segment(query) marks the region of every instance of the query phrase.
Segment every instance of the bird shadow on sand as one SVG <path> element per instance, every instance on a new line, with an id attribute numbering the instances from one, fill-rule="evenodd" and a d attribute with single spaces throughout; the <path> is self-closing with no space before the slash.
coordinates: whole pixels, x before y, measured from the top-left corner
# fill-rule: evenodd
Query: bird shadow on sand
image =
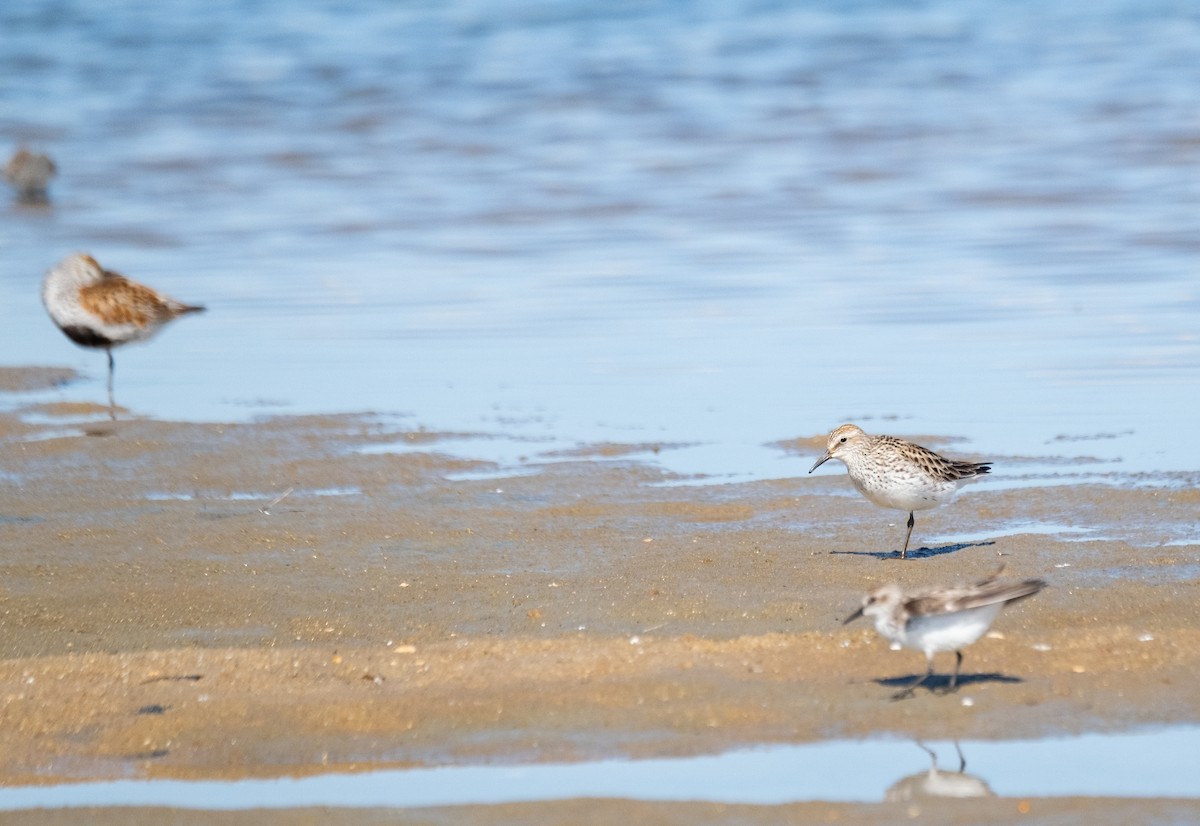
<path id="1" fill-rule="evenodd" d="M 934 547 L 925 547 L 909 550 L 906 559 L 918 559 L 929 558 L 961 551 L 969 548 L 993 546 L 995 541 L 986 541 L 973 543 L 960 543 Z M 899 550 L 882 552 L 864 551 L 830 551 L 830 555 L 855 555 L 872 557 L 878 559 L 901 559 L 901 554 Z"/>
<path id="2" fill-rule="evenodd" d="M 930 694 L 942 695 L 955 693 L 958 689 L 976 684 L 991 683 L 1015 684 L 1025 682 L 1022 678 L 995 672 L 988 673 L 959 674 L 956 687 L 951 688 L 950 675 L 932 675 L 919 684 L 913 685 L 918 675 L 899 677 L 881 678 L 874 680 L 876 684 L 887 687 L 901 689 L 891 697 L 894 700 L 913 698 L 919 690 L 923 690 Z"/>

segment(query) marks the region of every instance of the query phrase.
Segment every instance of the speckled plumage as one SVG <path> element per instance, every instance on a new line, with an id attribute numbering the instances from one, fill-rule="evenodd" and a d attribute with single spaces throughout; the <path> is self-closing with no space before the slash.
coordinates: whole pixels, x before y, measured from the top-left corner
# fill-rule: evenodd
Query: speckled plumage
<path id="1" fill-rule="evenodd" d="M 183 314 L 202 311 L 204 307 L 185 304 L 103 267 L 89 254 L 76 253 L 66 257 L 47 273 L 42 290 L 43 302 L 52 320 L 70 339 L 81 346 L 105 349 L 108 353 L 110 406 L 112 401 L 113 347 L 150 338 L 167 323 Z"/>
<path id="2" fill-rule="evenodd" d="M 927 673 L 918 681 L 905 689 L 901 696 L 909 693 L 933 674 L 933 655 L 943 651 L 956 651 L 956 662 L 950 683 L 951 688 L 956 687 L 962 659 L 961 649 L 982 637 L 1005 605 L 1038 593 L 1047 584 L 1041 579 L 1008 582 L 998 581 L 994 576 L 974 585 L 920 590 L 906 593 L 898 584 L 884 585 L 864 597 L 861 607 L 846 619 L 845 624 L 863 615 L 873 619 L 878 633 L 889 640 L 911 649 L 922 651 L 927 658 Z"/>
<path id="3" fill-rule="evenodd" d="M 906 557 L 916 510 L 929 509 L 950 502 L 962 485 L 990 472 L 990 463 L 975 463 L 948 459 L 919 445 L 893 436 L 867 434 L 854 424 L 845 424 L 835 429 L 828 438 L 826 453 L 810 468 L 810 473 L 829 459 L 836 459 L 844 463 L 853 484 L 868 500 L 880 507 L 909 511 L 908 531 L 900 558 Z"/>

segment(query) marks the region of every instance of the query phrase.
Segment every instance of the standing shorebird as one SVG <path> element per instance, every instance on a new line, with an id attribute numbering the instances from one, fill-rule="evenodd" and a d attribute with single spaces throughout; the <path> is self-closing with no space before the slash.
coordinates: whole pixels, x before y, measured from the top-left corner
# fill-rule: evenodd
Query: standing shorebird
<path id="1" fill-rule="evenodd" d="M 893 436 L 869 435 L 853 424 L 844 424 L 829 435 L 826 451 L 809 470 L 810 474 L 826 461 L 836 459 L 843 462 L 853 483 L 860 493 L 877 506 L 908 511 L 907 532 L 900 556 L 905 559 L 915 520 L 914 511 L 933 508 L 951 501 L 962 485 L 990 472 L 990 462 L 980 463 L 966 462 L 947 459 L 919 445 Z"/>
<path id="2" fill-rule="evenodd" d="M 91 255 L 76 253 L 65 258 L 47 273 L 43 286 L 43 302 L 51 318 L 67 337 L 80 346 L 105 349 L 108 355 L 108 392 L 111 415 L 115 418 L 113 387 L 114 362 L 111 349 L 121 345 L 150 338 L 163 326 L 180 315 L 205 310 L 202 306 L 188 305 L 161 294 L 151 288 L 133 281 L 115 272 L 103 269 Z"/>
<path id="3" fill-rule="evenodd" d="M 886 584 L 864 597 L 862 605 L 844 621 L 843 625 L 863 616 L 873 618 L 878 633 L 890 641 L 924 653 L 927 661 L 927 672 L 892 698 L 898 699 L 911 695 L 914 690 L 933 676 L 933 657 L 937 652 L 954 651 L 956 656 L 955 667 L 948 686 L 953 690 L 957 685 L 963 656 L 960 649 L 982 638 L 1004 606 L 1038 593 L 1046 584 L 1041 578 L 1012 582 L 997 581 L 994 575 L 974 585 L 942 589 L 930 589 L 906 593 L 896 584 Z"/>
<path id="4" fill-rule="evenodd" d="M 50 180 L 56 173 L 56 167 L 52 159 L 44 154 L 32 152 L 21 146 L 4 166 L 4 177 L 17 191 L 18 200 L 24 203 L 35 204 L 44 203 L 48 200 L 47 187 Z"/>

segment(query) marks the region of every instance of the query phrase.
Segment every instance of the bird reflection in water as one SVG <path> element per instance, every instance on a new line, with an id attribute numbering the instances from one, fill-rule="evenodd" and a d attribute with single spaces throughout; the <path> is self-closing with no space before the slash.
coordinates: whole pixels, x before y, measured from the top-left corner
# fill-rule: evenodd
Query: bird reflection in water
<path id="1" fill-rule="evenodd" d="M 904 777 L 892 784 L 885 793 L 885 800 L 895 802 L 934 797 L 941 798 L 968 798 L 995 797 L 994 793 L 983 779 L 965 773 L 966 762 L 958 742 L 953 743 L 959 758 L 959 766 L 956 772 L 938 769 L 936 753 L 919 741 L 915 742 L 930 756 L 931 764 L 928 770 Z"/>

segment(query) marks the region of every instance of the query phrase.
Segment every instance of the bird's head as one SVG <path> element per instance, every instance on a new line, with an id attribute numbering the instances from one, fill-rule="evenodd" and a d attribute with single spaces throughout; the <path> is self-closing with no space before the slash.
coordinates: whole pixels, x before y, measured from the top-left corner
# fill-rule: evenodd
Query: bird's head
<path id="1" fill-rule="evenodd" d="M 868 437 L 860 428 L 852 424 L 843 424 L 830 433 L 827 443 L 827 450 L 815 463 L 809 471 L 810 474 L 829 459 L 839 459 L 843 460 L 846 455 L 859 449 L 865 442 Z"/>

